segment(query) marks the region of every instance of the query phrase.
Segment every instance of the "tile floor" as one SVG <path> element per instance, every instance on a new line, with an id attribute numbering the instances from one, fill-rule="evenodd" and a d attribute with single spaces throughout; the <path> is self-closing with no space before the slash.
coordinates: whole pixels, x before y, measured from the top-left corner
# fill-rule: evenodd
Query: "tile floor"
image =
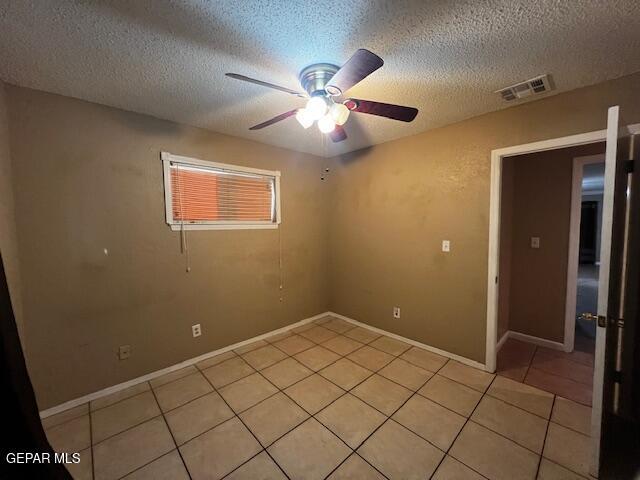
<path id="1" fill-rule="evenodd" d="M 573 352 L 568 353 L 537 346 L 510 338 L 506 341 L 498 353 L 497 364 L 497 374 L 550 392 L 591 407 L 592 399 L 594 360 L 594 346 L 580 344 L 590 341 L 576 336 L 576 348 Z"/>
<path id="2" fill-rule="evenodd" d="M 75 479 L 300 479 L 511 479 L 578 479 L 588 477 L 590 408 L 502 376 L 492 375 L 343 321 L 329 317 L 236 350 L 48 418 L 42 422 L 56 451 L 81 451 L 82 461 L 70 469 Z"/>

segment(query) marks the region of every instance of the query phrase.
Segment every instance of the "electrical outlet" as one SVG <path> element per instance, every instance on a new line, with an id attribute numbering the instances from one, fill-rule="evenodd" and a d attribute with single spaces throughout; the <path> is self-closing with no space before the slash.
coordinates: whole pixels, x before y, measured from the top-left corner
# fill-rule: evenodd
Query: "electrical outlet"
<path id="1" fill-rule="evenodd" d="M 118 356 L 119 360 L 123 360 L 129 358 L 131 354 L 131 346 L 129 345 L 123 345 L 119 347 L 118 352 Z"/>
<path id="2" fill-rule="evenodd" d="M 197 337 L 201 336 L 202 333 L 200 324 L 194 324 L 196 325 L 192 325 L 192 333 L 193 337 Z"/>
<path id="3" fill-rule="evenodd" d="M 400 317 L 400 307 L 397 307 L 397 306 L 393 308 L 393 317 L 397 319 L 401 318 Z"/>
<path id="4" fill-rule="evenodd" d="M 445 252 L 450 252 L 450 241 L 448 240 L 443 240 L 442 243 L 442 251 Z"/>

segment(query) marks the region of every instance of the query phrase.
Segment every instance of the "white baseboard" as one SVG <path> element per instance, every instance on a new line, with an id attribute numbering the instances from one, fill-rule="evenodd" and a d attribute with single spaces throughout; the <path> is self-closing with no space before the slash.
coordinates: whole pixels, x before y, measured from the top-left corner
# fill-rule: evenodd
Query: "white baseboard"
<path id="1" fill-rule="evenodd" d="M 563 351 L 565 350 L 563 343 L 553 341 L 542 338 L 529 335 L 518 332 L 512 331 L 508 331 L 508 337 L 518 340 L 552 349 Z"/>
<path id="2" fill-rule="evenodd" d="M 66 410 L 114 393 L 172 372 L 195 364 L 212 357 L 249 344 L 284 332 L 297 327 L 314 321 L 330 314 L 330 312 L 324 312 L 317 315 L 304 319 L 292 324 L 240 342 L 222 348 L 184 361 L 179 363 L 104 389 L 83 396 L 63 403 L 47 409 L 40 412 L 40 418 L 45 418 L 56 414 Z"/>
<path id="3" fill-rule="evenodd" d="M 496 345 L 496 356 L 506 341 L 509 337 L 510 331 L 507 330 L 502 336 L 499 340 Z"/>
<path id="4" fill-rule="evenodd" d="M 432 352 L 470 366 L 480 369 L 485 370 L 485 365 L 479 362 L 445 351 L 399 335 L 374 327 L 351 318 L 334 312 L 328 312 L 329 315 L 342 319 L 348 322 L 362 327 L 367 329 L 396 339 L 412 345 Z"/>

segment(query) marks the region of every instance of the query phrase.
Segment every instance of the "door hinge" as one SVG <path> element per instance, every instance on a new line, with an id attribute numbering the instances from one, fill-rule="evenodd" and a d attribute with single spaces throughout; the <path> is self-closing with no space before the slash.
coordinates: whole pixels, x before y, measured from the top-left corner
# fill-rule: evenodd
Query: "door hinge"
<path id="1" fill-rule="evenodd" d="M 612 376 L 611 378 L 614 383 L 621 384 L 622 382 L 622 372 L 618 370 L 616 370 L 612 372 Z"/>

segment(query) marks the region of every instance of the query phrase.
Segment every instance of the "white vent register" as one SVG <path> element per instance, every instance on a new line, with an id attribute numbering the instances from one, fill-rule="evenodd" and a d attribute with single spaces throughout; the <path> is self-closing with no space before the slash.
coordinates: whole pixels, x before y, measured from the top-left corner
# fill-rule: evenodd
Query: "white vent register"
<path id="1" fill-rule="evenodd" d="M 510 101 L 544 93 L 553 89 L 552 83 L 549 75 L 545 74 L 533 78 L 496 91 L 504 101 Z"/>

